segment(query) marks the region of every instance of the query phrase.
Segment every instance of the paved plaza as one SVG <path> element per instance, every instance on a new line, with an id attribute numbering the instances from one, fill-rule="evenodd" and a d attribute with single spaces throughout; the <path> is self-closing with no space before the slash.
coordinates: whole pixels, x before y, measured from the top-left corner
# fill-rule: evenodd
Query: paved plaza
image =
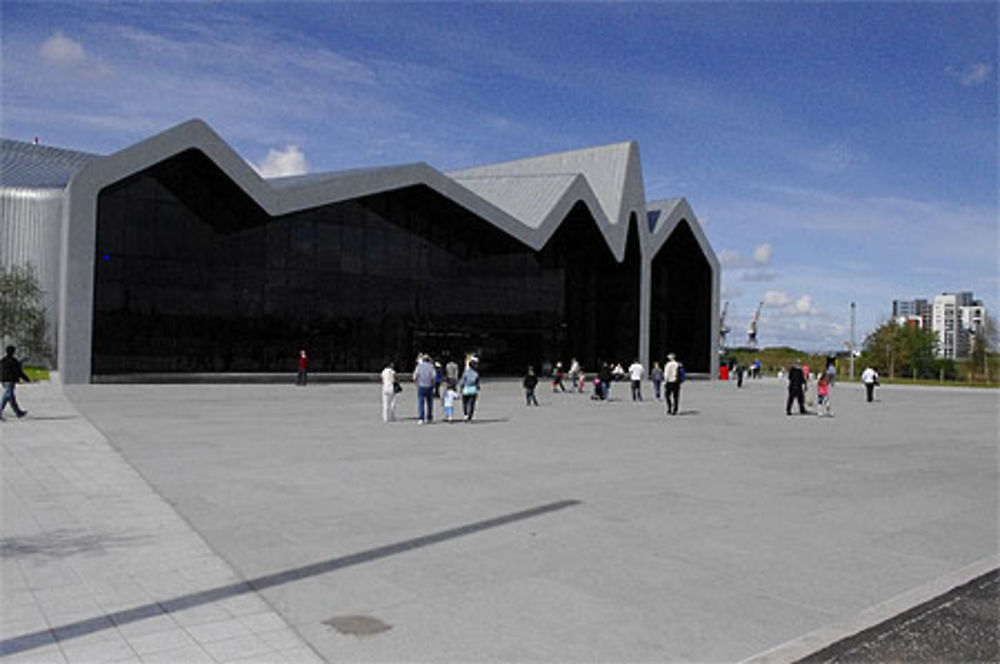
<path id="1" fill-rule="evenodd" d="M 19 392 L 30 417 L 0 425 L 3 458 L 2 651 L 11 662 L 316 662 L 524 662 L 795 661 L 998 567 L 998 400 L 997 391 L 887 386 L 867 405 L 859 385 L 835 386 L 832 418 L 784 415 L 784 384 L 770 378 L 736 385 L 692 380 L 683 385 L 680 416 L 668 417 L 644 384 L 647 402 L 631 403 L 626 383 L 614 385 L 611 403 L 539 389 L 540 408 L 525 408 L 519 383 L 486 379 L 475 422 L 416 426 L 414 388 L 407 384 L 397 407 L 400 421 L 382 424 L 378 384 L 260 385 L 26 385 Z"/>

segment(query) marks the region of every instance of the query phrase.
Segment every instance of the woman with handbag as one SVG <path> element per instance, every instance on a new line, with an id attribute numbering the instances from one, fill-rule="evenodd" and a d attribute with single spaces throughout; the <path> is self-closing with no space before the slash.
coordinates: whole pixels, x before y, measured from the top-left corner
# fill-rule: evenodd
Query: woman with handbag
<path id="1" fill-rule="evenodd" d="M 382 421 L 387 423 L 395 419 L 394 409 L 395 409 L 396 394 L 402 390 L 397 378 L 393 362 L 389 362 L 383 370 L 381 374 L 382 384 Z"/>
<path id="2" fill-rule="evenodd" d="M 466 421 L 471 421 L 474 414 L 475 407 L 480 387 L 480 379 L 478 371 L 478 358 L 472 357 L 469 361 L 463 374 L 460 380 L 460 389 L 462 397 L 463 414 Z"/>

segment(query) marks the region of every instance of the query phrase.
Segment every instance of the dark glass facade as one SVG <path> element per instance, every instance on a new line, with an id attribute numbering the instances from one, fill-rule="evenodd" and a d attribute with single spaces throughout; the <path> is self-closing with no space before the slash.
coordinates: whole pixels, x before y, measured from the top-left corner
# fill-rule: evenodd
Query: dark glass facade
<path id="1" fill-rule="evenodd" d="M 682 219 L 652 261 L 651 317 L 650 324 L 651 360 L 663 361 L 669 351 L 675 353 L 688 372 L 711 372 L 712 276 L 711 267 L 687 222 Z"/>
<path id="2" fill-rule="evenodd" d="M 406 369 L 420 350 L 442 358 L 479 354 L 484 372 L 521 375 L 528 364 L 574 357 L 593 368 L 598 358 L 626 362 L 638 354 L 639 249 L 635 218 L 631 223 L 625 261 L 616 262 L 585 205 L 576 205 L 544 248 L 537 252 L 426 186 L 414 186 L 271 218 L 200 152 L 192 149 L 104 189 L 98 199 L 92 373 L 293 371 L 298 348 L 307 349 L 314 371 L 379 371 L 390 358 Z"/>

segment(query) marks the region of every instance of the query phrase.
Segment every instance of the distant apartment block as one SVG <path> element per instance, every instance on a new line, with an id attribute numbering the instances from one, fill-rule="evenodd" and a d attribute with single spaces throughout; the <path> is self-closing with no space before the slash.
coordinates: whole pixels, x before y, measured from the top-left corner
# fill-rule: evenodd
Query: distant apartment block
<path id="1" fill-rule="evenodd" d="M 898 323 L 926 329 L 931 329 L 932 305 L 927 299 L 916 299 L 914 300 L 893 300 L 893 319 Z"/>
<path id="2" fill-rule="evenodd" d="M 934 297 L 932 308 L 932 328 L 936 335 L 938 343 L 937 354 L 940 358 L 956 359 L 968 357 L 972 349 L 972 340 L 983 328 L 986 312 L 982 302 L 974 299 L 973 292 L 943 293 Z"/>

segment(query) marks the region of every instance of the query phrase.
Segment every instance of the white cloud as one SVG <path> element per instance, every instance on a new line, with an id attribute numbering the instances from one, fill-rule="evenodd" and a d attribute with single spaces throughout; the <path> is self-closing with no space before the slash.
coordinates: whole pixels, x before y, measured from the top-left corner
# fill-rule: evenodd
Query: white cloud
<path id="1" fill-rule="evenodd" d="M 111 73 L 110 68 L 98 59 L 88 55 L 81 44 L 58 31 L 44 41 L 39 49 L 39 55 L 43 63 L 54 68 L 74 71 L 90 75 L 104 76 Z"/>
<path id="2" fill-rule="evenodd" d="M 782 291 L 771 290 L 765 293 L 763 299 L 764 305 L 768 307 L 780 307 L 786 305 L 791 302 L 791 301 L 787 294 Z"/>
<path id="3" fill-rule="evenodd" d="M 262 163 L 253 165 L 262 177 L 268 178 L 298 175 L 308 172 L 309 164 L 303 152 L 294 144 L 289 144 L 282 150 L 270 149 Z"/>
<path id="4" fill-rule="evenodd" d="M 773 254 L 773 246 L 769 243 L 764 243 L 756 246 L 750 256 L 746 256 L 737 250 L 729 249 L 724 249 L 718 254 L 721 266 L 728 269 L 757 269 L 770 264 Z"/>
<path id="5" fill-rule="evenodd" d="M 812 304 L 811 296 L 807 295 L 803 295 L 795 302 L 794 309 L 795 313 L 806 314 L 813 313 L 815 309 Z"/>
<path id="6" fill-rule="evenodd" d="M 761 265 L 766 265 L 770 263 L 773 253 L 773 246 L 769 243 L 764 243 L 756 247 L 754 251 L 753 258 L 755 262 Z"/>
<path id="7" fill-rule="evenodd" d="M 977 62 L 962 68 L 958 68 L 950 67 L 946 69 L 947 73 L 966 87 L 970 87 L 984 83 L 989 80 L 993 67 L 989 64 L 982 62 Z"/>

